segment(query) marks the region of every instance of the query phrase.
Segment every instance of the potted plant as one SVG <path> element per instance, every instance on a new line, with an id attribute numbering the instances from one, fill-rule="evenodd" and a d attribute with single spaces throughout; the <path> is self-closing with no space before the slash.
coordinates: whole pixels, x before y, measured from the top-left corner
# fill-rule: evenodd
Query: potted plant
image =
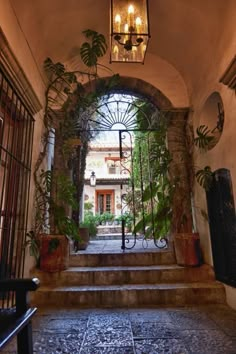
<path id="1" fill-rule="evenodd" d="M 126 211 L 122 216 L 121 219 L 124 220 L 125 230 L 125 232 L 131 232 L 132 227 L 133 223 L 133 216 L 130 212 Z"/>
<path id="2" fill-rule="evenodd" d="M 74 249 L 76 253 L 79 250 L 86 250 L 87 247 L 89 243 L 89 236 L 90 238 L 89 231 L 89 226 L 87 222 L 82 222 L 81 221 L 80 226 L 78 229 L 78 235 L 79 239 L 74 241 Z"/>
<path id="3" fill-rule="evenodd" d="M 203 169 L 195 171 L 192 158 L 193 145 L 202 148 L 206 148 L 208 144 L 211 144 L 213 137 L 207 127 L 203 126 L 199 127 L 196 132 L 197 136 L 198 137 L 190 139 L 186 137 L 185 120 L 177 122 L 177 131 L 173 132 L 173 126 L 171 126 L 172 139 L 169 139 L 168 143 L 172 154 L 172 161 L 170 171 L 171 180 L 175 187 L 174 190 L 172 204 L 173 208 L 172 215 L 172 231 L 177 264 L 184 266 L 199 266 L 202 262 L 202 257 L 200 245 L 200 238 L 193 221 L 195 210 L 192 199 L 193 193 L 194 178 L 196 177 L 199 184 L 206 189 L 208 188 L 212 177 L 211 167 L 207 166 Z M 186 143 L 189 141 L 191 146 Z"/>
<path id="4" fill-rule="evenodd" d="M 34 231 L 28 233 L 27 245 L 34 248 L 34 255 L 40 258 L 40 267 L 45 269 L 44 260 L 46 255 L 50 256 L 50 262 L 54 261 L 52 257 L 58 258 L 58 253 L 62 244 L 61 238 L 68 244 L 66 236 L 70 236 L 78 240 L 79 212 L 79 205 L 75 202 L 74 197 L 79 202 L 82 194 L 83 184 L 83 178 L 89 135 L 78 136 L 83 119 L 79 116 L 81 112 L 89 108 L 104 92 L 107 87 L 111 88 L 111 83 L 101 85 L 103 89 L 99 89 L 94 93 L 85 90 L 80 80 L 87 74 L 88 82 L 97 78 L 97 59 L 105 54 L 107 47 L 104 36 L 92 30 L 87 30 L 83 32 L 89 41 L 82 44 L 80 52 L 82 61 L 88 68 L 87 72 L 77 70 L 73 72 L 67 71 L 63 63 L 55 63 L 49 58 L 45 59 L 44 66 L 48 81 L 48 85 L 45 92 L 45 102 L 43 122 L 44 126 L 44 133 L 42 139 L 42 148 L 35 165 L 34 175 L 35 189 L 35 220 Z M 55 143 L 53 171 L 42 171 L 42 166 L 47 165 L 48 150 L 54 139 Z M 68 170 L 73 164 L 77 166 L 76 172 L 79 168 L 80 175 L 73 173 L 77 177 L 74 181 L 75 189 L 68 176 Z M 61 259 L 57 264 L 60 270 L 65 268 Z M 35 247 L 40 247 L 40 256 L 35 251 Z M 47 235 L 56 232 L 56 237 Z M 51 266 L 50 271 L 59 269 Z M 75 101 L 76 110 L 72 108 Z M 68 246 L 63 249 L 67 253 Z M 64 234 L 59 238 L 58 233 Z"/>
<path id="5" fill-rule="evenodd" d="M 107 221 L 108 225 L 112 226 L 110 225 L 113 225 L 113 222 L 115 217 L 112 213 L 107 213 L 106 218 L 106 223 Z"/>
<path id="6" fill-rule="evenodd" d="M 80 250 L 85 250 L 87 247 L 89 243 L 89 239 L 95 237 L 97 233 L 97 216 L 94 216 L 92 212 L 90 211 L 86 211 L 84 215 L 84 220 L 80 223 L 79 232 L 79 236 L 80 240 L 79 241 L 75 241 L 75 251 Z"/>
<path id="7" fill-rule="evenodd" d="M 27 240 L 26 245 L 29 245 L 31 254 L 35 257 L 37 264 L 41 270 L 51 272 L 61 271 L 68 267 L 69 259 L 69 238 L 73 238 L 74 240 L 78 240 L 78 228 L 73 219 L 68 216 L 68 207 L 77 208 L 77 203 L 74 197 L 75 189 L 69 178 L 63 175 L 58 175 L 53 179 L 53 172 L 48 170 L 49 171 L 41 171 L 40 180 L 40 198 L 38 195 L 38 203 L 40 203 L 41 209 L 41 213 L 36 214 L 36 224 L 38 233 L 32 231 L 27 234 Z"/>
<path id="8" fill-rule="evenodd" d="M 114 219 L 114 223 L 116 226 L 120 225 L 120 220 L 121 222 L 120 217 L 121 216 L 115 216 Z"/>
<path id="9" fill-rule="evenodd" d="M 102 213 L 102 215 L 101 213 L 99 217 L 100 223 L 103 227 L 104 226 L 106 225 L 106 221 L 107 221 L 106 217 L 106 213 Z"/>

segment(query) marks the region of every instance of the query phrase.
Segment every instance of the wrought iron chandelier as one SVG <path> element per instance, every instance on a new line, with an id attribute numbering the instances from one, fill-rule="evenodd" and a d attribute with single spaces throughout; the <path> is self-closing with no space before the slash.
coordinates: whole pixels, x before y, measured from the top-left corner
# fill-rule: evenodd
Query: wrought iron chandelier
<path id="1" fill-rule="evenodd" d="M 110 62 L 121 62 L 144 63 L 145 56 L 150 35 L 149 27 L 148 8 L 148 0 L 111 0 L 111 45 Z"/>

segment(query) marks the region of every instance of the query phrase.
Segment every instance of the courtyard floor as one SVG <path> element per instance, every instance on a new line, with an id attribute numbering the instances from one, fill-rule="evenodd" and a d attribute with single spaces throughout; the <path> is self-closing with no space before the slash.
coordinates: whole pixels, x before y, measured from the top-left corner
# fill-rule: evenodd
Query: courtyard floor
<path id="1" fill-rule="evenodd" d="M 120 309 L 88 309 L 84 310 L 74 309 L 65 310 L 61 309 L 48 309 L 40 310 L 33 320 L 33 330 L 34 354 L 59 354 L 64 353 L 77 354 L 147 354 L 162 353 L 168 354 L 172 353 L 179 354 L 191 353 L 198 354 L 236 354 L 236 312 L 224 305 L 211 306 L 206 307 L 174 308 Z M 3 353 L 16 353 L 15 344 L 11 343 Z"/>
<path id="2" fill-rule="evenodd" d="M 94 239 L 90 240 L 88 246 L 86 250 L 79 251 L 76 253 L 93 253 L 97 254 L 104 253 L 123 253 L 123 251 L 121 247 L 122 246 L 122 242 L 121 238 L 119 239 Z M 167 248 L 166 244 L 165 242 L 157 241 L 157 243 L 160 247 L 159 249 L 154 243 L 153 239 L 146 239 L 139 237 L 141 238 L 137 238 L 135 245 L 134 242 L 133 238 L 130 238 L 128 243 L 126 240 L 125 244 L 127 248 L 125 250 L 126 253 L 133 252 L 142 252 L 146 250 L 147 251 L 153 252 L 160 251 Z"/>

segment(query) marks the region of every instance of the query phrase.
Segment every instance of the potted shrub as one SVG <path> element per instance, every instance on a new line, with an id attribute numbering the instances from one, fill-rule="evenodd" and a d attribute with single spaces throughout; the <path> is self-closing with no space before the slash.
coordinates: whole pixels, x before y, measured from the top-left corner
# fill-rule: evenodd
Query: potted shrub
<path id="1" fill-rule="evenodd" d="M 105 212 L 96 217 L 98 218 L 97 219 L 99 220 L 100 224 L 104 226 L 107 225 L 112 225 L 114 220 L 114 215 L 112 213 L 108 212 Z"/>
<path id="2" fill-rule="evenodd" d="M 210 131 L 204 126 L 199 127 L 196 132 L 197 136 L 195 139 L 189 139 L 186 137 L 185 122 L 178 122 L 177 132 L 174 132 L 172 137 L 168 142 L 172 155 L 172 160 L 170 168 L 170 174 L 172 182 L 175 185 L 172 202 L 173 209 L 172 214 L 172 231 L 177 262 L 177 264 L 184 266 L 199 266 L 202 262 L 202 258 L 199 235 L 193 222 L 194 213 L 195 213 L 192 200 L 194 179 L 196 177 L 199 184 L 206 189 L 208 188 L 211 182 L 212 174 L 210 167 L 208 165 L 203 169 L 195 171 L 192 159 L 192 150 L 194 145 L 199 148 L 206 149 L 208 145 L 212 143 L 213 136 L 211 136 Z M 187 142 L 188 140 L 193 146 L 188 147 Z"/>
<path id="3" fill-rule="evenodd" d="M 86 223 L 82 222 L 81 224 L 80 222 L 80 226 L 78 229 L 78 233 L 79 239 L 74 241 L 74 249 L 76 253 L 79 250 L 86 250 L 87 247 L 89 243 L 89 225 Z"/>
<path id="4" fill-rule="evenodd" d="M 119 224 L 120 226 L 120 216 L 115 216 L 114 219 L 114 224 L 118 226 Z"/>
<path id="5" fill-rule="evenodd" d="M 113 225 L 113 223 L 115 216 L 111 213 L 107 213 L 106 216 L 106 221 L 108 224 L 109 225 Z"/>
<path id="6" fill-rule="evenodd" d="M 133 223 L 133 216 L 130 212 L 126 211 L 122 216 L 122 220 L 124 220 L 125 230 L 125 232 L 131 232 L 132 227 Z"/>
<path id="7" fill-rule="evenodd" d="M 35 205 L 35 220 L 34 231 L 28 233 L 27 243 L 31 248 L 31 253 L 38 257 L 39 252 L 35 252 L 36 247 L 40 247 L 43 257 L 40 253 L 40 267 L 45 269 L 45 257 L 49 257 L 51 263 L 54 255 L 58 260 L 60 247 L 64 241 L 68 244 L 67 235 L 78 240 L 79 213 L 78 206 L 73 197 L 79 202 L 83 188 L 83 178 L 89 135 L 79 136 L 79 126 L 84 122 L 79 113 L 86 110 L 102 96 L 107 88 L 111 88 L 113 84 L 108 80 L 107 84 L 103 83 L 102 88 L 97 87 L 96 93 L 87 92 L 80 81 L 87 74 L 88 82 L 97 79 L 97 60 L 105 54 L 107 47 L 104 35 L 91 30 L 87 30 L 83 32 L 88 40 L 82 44 L 80 51 L 81 59 L 87 68 L 87 72 L 78 70 L 74 72 L 68 72 L 62 63 L 54 63 L 49 57 L 45 60 L 44 67 L 48 82 L 45 94 L 45 103 L 43 120 L 44 126 L 44 133 L 42 139 L 42 148 L 36 162 L 33 176 L 36 188 Z M 53 140 L 55 140 L 54 162 L 53 171 L 42 172 L 41 168 L 47 164 L 48 149 Z M 72 174 L 77 176 L 74 182 L 76 191 L 67 175 L 72 164 L 76 165 L 75 171 L 80 171 L 80 175 Z M 58 268 L 50 265 L 50 271 L 65 269 L 65 265 L 59 265 L 67 262 L 62 260 L 57 262 Z M 57 236 L 48 236 L 48 234 L 56 232 Z M 114 75 L 111 79 L 113 83 L 117 82 Z M 62 249 L 67 253 L 67 246 Z M 77 108 L 73 110 L 74 101 Z M 73 218 L 70 217 L 73 208 Z M 84 149 L 79 149 L 82 144 Z M 60 238 L 59 233 L 64 234 Z"/>
<path id="8" fill-rule="evenodd" d="M 132 229 L 133 224 L 134 220 L 133 216 L 130 212 L 126 211 L 125 212 L 117 217 L 116 216 L 116 221 L 118 221 L 118 223 L 122 225 L 122 223 L 124 224 L 125 232 L 130 232 Z"/>
<path id="9" fill-rule="evenodd" d="M 83 222 L 80 223 L 79 232 L 79 236 L 80 240 L 79 241 L 75 241 L 75 251 L 80 250 L 85 250 L 87 247 L 89 243 L 89 239 L 96 236 L 97 232 L 97 216 L 94 216 L 92 212 L 90 211 L 85 212 L 85 213 Z"/>
<path id="10" fill-rule="evenodd" d="M 41 270 L 51 272 L 61 271 L 68 267 L 69 259 L 69 238 L 73 238 L 74 240 L 78 240 L 78 227 L 72 218 L 68 217 L 68 207 L 77 208 L 77 203 L 74 197 L 75 189 L 69 178 L 63 175 L 58 175 L 53 178 L 53 171 L 41 171 L 40 180 L 40 197 L 38 194 L 38 202 L 41 206 L 41 213 L 38 213 L 35 220 L 38 232 L 36 233 L 32 231 L 27 235 L 28 237 L 26 245 L 30 245 L 30 251 L 32 255 L 34 255 Z"/>
<path id="11" fill-rule="evenodd" d="M 106 224 L 107 219 L 105 218 L 107 217 L 106 213 L 102 213 L 104 214 L 100 214 L 99 221 L 100 219 L 100 224 L 103 226 L 107 225 Z"/>

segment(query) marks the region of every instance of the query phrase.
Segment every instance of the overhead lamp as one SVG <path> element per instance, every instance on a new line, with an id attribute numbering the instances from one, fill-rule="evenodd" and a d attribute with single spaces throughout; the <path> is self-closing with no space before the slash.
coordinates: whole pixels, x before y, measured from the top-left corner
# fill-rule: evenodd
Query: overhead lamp
<path id="1" fill-rule="evenodd" d="M 145 56 L 150 36 L 148 12 L 148 0 L 111 0 L 111 47 L 110 60 L 111 62 L 138 63 L 144 63 Z"/>
<path id="2" fill-rule="evenodd" d="M 94 171 L 91 172 L 90 181 L 90 186 L 92 187 L 96 187 L 96 176 Z"/>

